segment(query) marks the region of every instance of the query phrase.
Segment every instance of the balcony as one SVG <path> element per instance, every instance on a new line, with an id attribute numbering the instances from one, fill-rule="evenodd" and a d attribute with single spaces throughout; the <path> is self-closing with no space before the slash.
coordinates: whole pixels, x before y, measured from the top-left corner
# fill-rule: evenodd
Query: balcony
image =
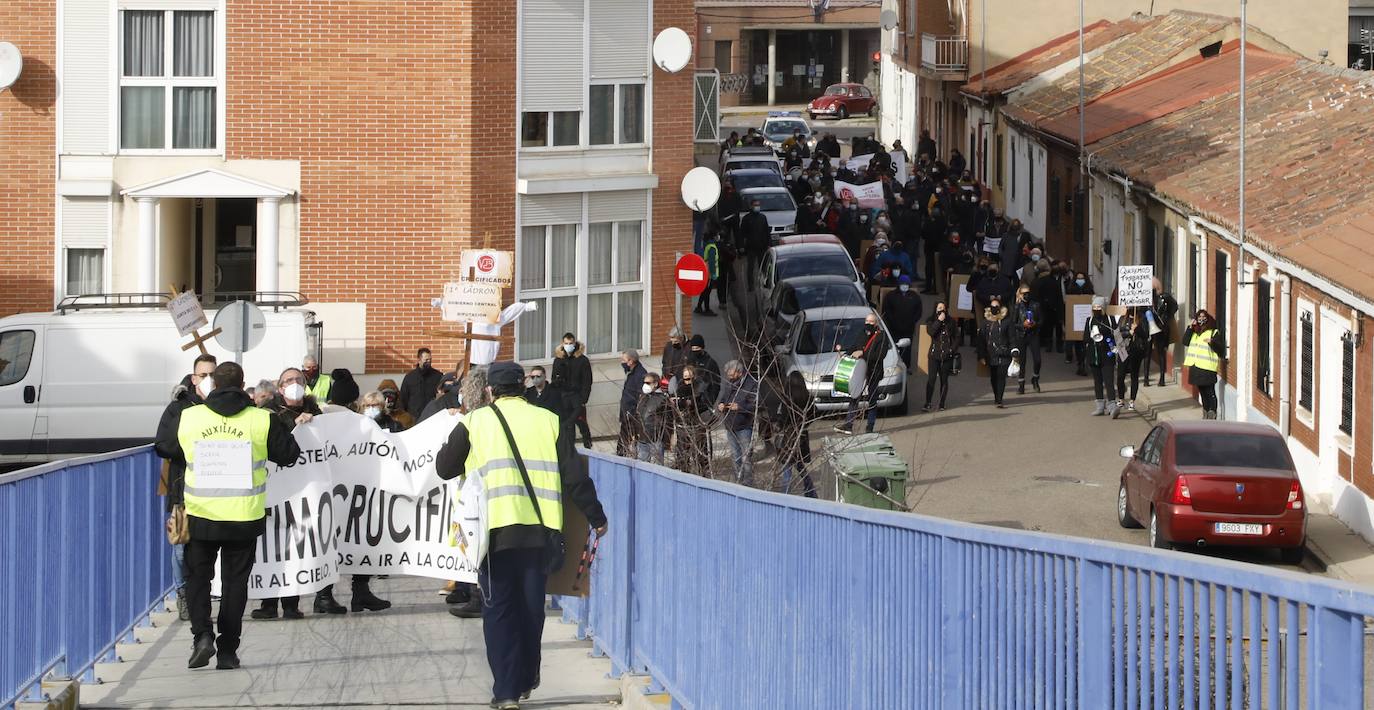
<path id="1" fill-rule="evenodd" d="M 957 75 L 961 77 L 966 74 L 968 67 L 968 51 L 967 38 L 963 36 L 942 36 L 926 33 L 921 34 L 921 65 L 923 69 L 940 75 Z"/>

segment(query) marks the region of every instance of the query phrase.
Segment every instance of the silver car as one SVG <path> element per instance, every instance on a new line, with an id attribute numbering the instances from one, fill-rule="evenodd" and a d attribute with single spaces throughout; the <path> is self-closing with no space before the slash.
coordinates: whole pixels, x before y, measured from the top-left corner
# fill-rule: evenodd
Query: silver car
<path id="1" fill-rule="evenodd" d="M 740 190 L 741 201 L 747 211 L 753 200 L 759 200 L 761 210 L 767 219 L 772 237 L 776 237 L 794 233 L 795 229 L 797 206 L 791 194 L 785 187 L 758 187 Z"/>
<path id="2" fill-rule="evenodd" d="M 836 351 L 836 344 L 846 349 L 862 336 L 866 317 L 875 311 L 866 306 L 827 306 L 801 311 L 785 332 L 780 333 L 774 344 L 774 350 L 784 381 L 795 372 L 800 375 L 814 399 L 818 412 L 835 412 L 847 409 L 852 398 L 834 392 L 833 375 L 842 353 Z M 906 369 L 898 354 L 897 346 L 910 347 L 909 340 L 894 343 L 889 332 L 879 319 L 882 336 L 888 339 L 889 349 L 883 361 L 884 372 L 879 384 L 878 407 L 895 409 L 899 415 L 907 412 L 907 380 Z"/>

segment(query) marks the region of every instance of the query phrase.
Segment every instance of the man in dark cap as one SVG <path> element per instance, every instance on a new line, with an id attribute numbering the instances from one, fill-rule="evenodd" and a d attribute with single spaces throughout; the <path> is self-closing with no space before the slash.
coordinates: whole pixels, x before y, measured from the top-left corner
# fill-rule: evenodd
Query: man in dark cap
<path id="1" fill-rule="evenodd" d="M 448 372 L 443 375 L 437 388 L 435 398 L 425 406 L 420 417 L 419 421 L 423 421 L 437 412 L 449 409 L 458 409 L 462 403 L 459 394 L 460 377 L 454 372 Z"/>
<path id="2" fill-rule="evenodd" d="M 519 702 L 539 685 L 540 645 L 545 616 L 544 605 L 547 576 L 561 565 L 561 557 L 555 558 L 546 544 L 551 534 L 562 530 L 564 490 L 586 517 L 598 536 L 606 534 L 607 520 L 587 470 L 586 459 L 577 453 L 571 428 L 560 426 L 557 415 L 524 401 L 524 370 L 515 362 L 495 362 L 488 370 L 491 405 L 471 411 L 453 430 L 435 460 L 438 476 L 449 481 L 472 471 L 480 475 L 485 497 L 488 540 L 485 557 L 479 567 L 479 583 L 483 593 L 483 627 L 489 665 L 494 679 L 492 707 L 519 709 Z"/>
<path id="3" fill-rule="evenodd" d="M 704 337 L 699 333 L 693 335 L 688 342 L 689 350 L 686 356 L 685 364 L 695 367 L 703 382 L 697 387 L 704 388 L 704 393 L 708 402 L 714 402 L 719 392 L 721 375 L 718 363 L 705 349 L 706 343 Z"/>

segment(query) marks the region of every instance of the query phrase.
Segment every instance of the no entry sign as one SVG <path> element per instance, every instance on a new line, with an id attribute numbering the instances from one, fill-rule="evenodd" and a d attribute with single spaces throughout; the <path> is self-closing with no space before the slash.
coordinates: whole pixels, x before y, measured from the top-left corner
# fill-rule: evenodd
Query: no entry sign
<path id="1" fill-rule="evenodd" d="M 706 263 L 701 257 L 695 254 L 687 254 L 680 258 L 676 265 L 676 282 L 679 289 L 686 296 L 697 296 L 707 289 L 709 282 Z"/>

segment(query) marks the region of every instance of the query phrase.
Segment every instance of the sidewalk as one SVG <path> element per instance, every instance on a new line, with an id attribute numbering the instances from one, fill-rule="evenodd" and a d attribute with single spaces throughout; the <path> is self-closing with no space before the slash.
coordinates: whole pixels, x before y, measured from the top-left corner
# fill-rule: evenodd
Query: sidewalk
<path id="1" fill-rule="evenodd" d="M 1306 543 L 1308 554 L 1305 566 L 1324 572 L 1334 578 L 1361 585 L 1374 587 L 1374 547 L 1332 515 L 1323 502 L 1308 497 L 1309 510 Z M 1180 385 L 1172 384 L 1163 388 L 1151 386 L 1142 387 L 1137 400 L 1137 410 L 1149 421 L 1165 420 L 1169 421 L 1200 420 L 1202 412 L 1200 406 Z M 1176 383 L 1177 377 L 1176 373 L 1168 379 Z"/>
<path id="2" fill-rule="evenodd" d="M 212 666 L 194 671 L 185 668 L 192 644 L 189 623 L 177 620 L 174 613 L 153 614 L 154 627 L 136 629 L 140 643 L 118 647 L 121 663 L 96 665 L 96 673 L 105 682 L 80 687 L 82 708 L 239 707 L 486 707 L 491 699 L 491 682 L 480 620 L 457 619 L 446 613 L 444 599 L 435 593 L 444 582 L 425 578 L 398 577 L 372 581 L 374 590 L 395 605 L 384 612 L 321 616 L 309 613 L 309 596 L 301 601 L 307 618 L 297 621 L 245 619 L 241 670 L 217 671 Z M 591 642 L 576 640 L 576 626 L 561 623 L 557 612 L 550 611 L 543 635 L 542 683 L 529 702 L 533 706 L 588 709 L 617 707 L 620 703 L 620 681 L 606 678 L 612 667 L 606 659 L 590 657 Z"/>

